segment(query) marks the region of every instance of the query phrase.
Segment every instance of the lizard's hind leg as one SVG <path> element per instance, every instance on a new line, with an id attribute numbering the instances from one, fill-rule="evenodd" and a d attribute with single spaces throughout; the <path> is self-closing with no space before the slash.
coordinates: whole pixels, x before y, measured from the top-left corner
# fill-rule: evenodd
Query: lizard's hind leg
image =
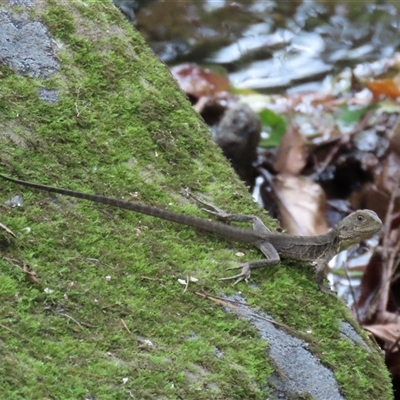
<path id="1" fill-rule="evenodd" d="M 202 208 L 202 210 L 216 217 L 224 222 L 244 222 L 251 223 L 254 230 L 260 233 L 269 233 L 270 231 L 259 217 L 254 215 L 236 214 L 230 214 L 221 209 L 213 204 L 202 199 L 197 197 L 192 196 L 196 201 L 209 208 Z"/>

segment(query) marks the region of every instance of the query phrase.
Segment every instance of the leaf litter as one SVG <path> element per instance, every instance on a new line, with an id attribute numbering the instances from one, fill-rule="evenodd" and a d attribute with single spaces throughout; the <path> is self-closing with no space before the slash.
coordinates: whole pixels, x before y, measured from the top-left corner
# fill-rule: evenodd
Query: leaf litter
<path id="1" fill-rule="evenodd" d="M 324 233 L 346 215 L 357 209 L 367 208 L 376 211 L 385 224 L 381 237 L 374 238 L 337 257 L 330 264 L 330 281 L 352 309 L 359 322 L 372 333 L 385 351 L 388 366 L 395 377 L 400 377 L 400 289 L 400 188 L 400 60 L 398 56 L 379 63 L 354 67 L 348 77 L 347 89 L 338 91 L 338 86 L 332 83 L 330 90 L 311 92 L 267 95 L 257 94 L 252 91 L 237 91 L 233 95 L 224 81 L 217 77 L 210 78 L 214 73 L 209 70 L 202 74 L 192 65 L 193 71 L 204 79 L 210 79 L 210 84 L 193 85 L 189 93 L 194 106 L 214 131 L 224 114 L 238 102 L 246 103 L 258 114 L 262 127 L 256 155 L 248 165 L 252 173 L 237 170 L 259 203 L 281 222 L 282 228 L 290 234 L 317 235 Z M 244 165 L 243 160 L 231 160 L 233 166 Z M 236 126 L 232 125 L 232 131 L 239 135 Z M 185 74 L 190 74 L 190 68 L 185 67 Z M 242 158 L 249 154 L 237 152 Z M 236 146 L 233 138 L 229 146 Z M 213 82 L 224 82 L 223 86 Z"/>

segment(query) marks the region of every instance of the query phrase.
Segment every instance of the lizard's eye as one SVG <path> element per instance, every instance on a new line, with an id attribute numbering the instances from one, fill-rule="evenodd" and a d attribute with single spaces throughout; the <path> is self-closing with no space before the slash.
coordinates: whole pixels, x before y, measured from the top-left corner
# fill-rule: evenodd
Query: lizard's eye
<path id="1" fill-rule="evenodd" d="M 357 216 L 357 221 L 360 222 L 364 221 L 365 217 L 364 219 L 364 216 L 360 215 Z"/>

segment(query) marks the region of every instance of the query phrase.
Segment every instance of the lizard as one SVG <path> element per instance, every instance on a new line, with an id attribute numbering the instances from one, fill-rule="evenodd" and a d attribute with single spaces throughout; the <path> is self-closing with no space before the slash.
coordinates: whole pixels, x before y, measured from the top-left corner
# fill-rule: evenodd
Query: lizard
<path id="1" fill-rule="evenodd" d="M 233 276 L 225 277 L 219 280 L 236 279 L 234 285 L 243 280 L 247 282 L 253 269 L 276 264 L 283 258 L 316 262 L 316 281 L 321 291 L 331 293 L 323 284 L 325 267 L 334 255 L 355 245 L 379 232 L 383 226 L 381 220 L 375 212 L 367 209 L 355 211 L 344 218 L 327 233 L 316 236 L 297 236 L 284 233 L 271 233 L 259 217 L 251 215 L 229 214 L 210 203 L 200 199 L 196 200 L 211 209 L 204 210 L 225 222 L 252 222 L 253 229 L 239 227 L 220 222 L 197 217 L 135 202 L 131 202 L 94 194 L 85 193 L 73 190 L 54 187 L 16 179 L 0 174 L 0 178 L 16 184 L 63 195 L 116 207 L 155 217 L 215 234 L 225 239 L 254 246 L 262 252 L 265 258 L 259 260 L 251 261 L 229 269 L 241 269 L 240 273 Z"/>

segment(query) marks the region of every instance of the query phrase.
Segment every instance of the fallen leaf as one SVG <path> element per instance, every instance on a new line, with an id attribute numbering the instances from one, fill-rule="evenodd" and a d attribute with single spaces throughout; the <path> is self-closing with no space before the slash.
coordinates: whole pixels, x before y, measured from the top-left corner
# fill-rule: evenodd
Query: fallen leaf
<path id="1" fill-rule="evenodd" d="M 23 265 L 22 269 L 29 281 L 32 283 L 40 284 L 36 276 L 36 272 L 29 267 L 28 265 L 24 264 Z"/>
<path id="2" fill-rule="evenodd" d="M 194 64 L 183 64 L 172 67 L 170 71 L 175 79 L 177 80 L 182 90 L 186 93 L 198 99 L 204 96 L 216 95 L 216 93 L 229 90 L 229 79 L 225 76 L 218 74 L 207 68 L 202 68 Z"/>
<path id="3" fill-rule="evenodd" d="M 400 324 L 385 324 L 369 325 L 363 326 L 366 330 L 370 331 L 374 336 L 384 341 L 385 342 L 384 349 L 389 350 L 392 346 L 394 351 L 398 351 L 399 349 L 398 344 L 394 348 L 393 346 L 395 343 L 399 341 L 400 335 Z"/>
<path id="4" fill-rule="evenodd" d="M 278 200 L 278 205 L 282 219 L 282 226 L 289 234 L 305 236 L 311 236 L 323 234 L 327 232 L 328 228 L 325 216 L 325 212 L 326 198 L 321 186 L 309 178 L 303 176 L 277 175 L 274 180 L 274 187 L 276 196 Z"/>
<path id="5" fill-rule="evenodd" d="M 367 88 L 371 91 L 375 99 L 380 98 L 378 97 L 384 96 L 392 98 L 396 98 L 400 96 L 400 77 L 398 76 L 393 79 L 379 79 L 368 81 L 366 83 Z"/>
<path id="6" fill-rule="evenodd" d="M 273 166 L 277 172 L 281 174 L 287 174 L 298 175 L 303 169 L 306 164 L 308 154 L 307 150 L 305 137 L 299 133 L 299 131 L 296 126 L 290 125 L 282 139 L 279 146 L 276 161 Z"/>

